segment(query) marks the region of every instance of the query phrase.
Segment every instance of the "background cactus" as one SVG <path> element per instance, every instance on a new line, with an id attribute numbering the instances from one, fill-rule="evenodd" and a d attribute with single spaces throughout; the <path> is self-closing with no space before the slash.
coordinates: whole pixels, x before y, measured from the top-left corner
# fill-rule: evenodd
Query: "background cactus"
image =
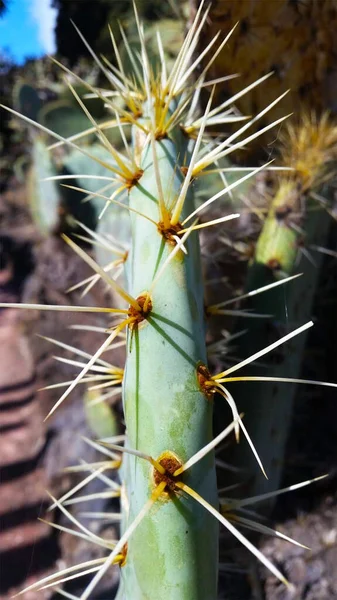
<path id="1" fill-rule="evenodd" d="M 290 126 L 287 134 L 282 135 L 281 155 L 284 166 L 292 167 L 293 171 L 281 173 L 276 177 L 267 215 L 256 243 L 255 253 L 247 272 L 246 290 L 247 294 L 278 279 L 298 273 L 303 275 L 287 289 L 276 288 L 262 295 L 251 296 L 248 307 L 258 314 L 272 313 L 272 322 L 264 320 L 241 320 L 237 327 L 239 331 L 249 326 L 249 334 L 244 336 L 239 344 L 239 356 L 256 353 L 261 345 L 268 345 L 289 329 L 290 323 L 297 324 L 308 320 L 312 313 L 313 301 L 317 288 L 323 256 L 316 249 L 323 251 L 328 242 L 332 222 L 327 210 L 331 204 L 331 192 L 327 184 L 333 178 L 337 147 L 336 125 L 326 114 L 320 119 L 313 115 L 304 117 L 296 126 Z M 294 385 L 279 385 L 262 381 L 239 388 L 236 398 L 240 409 L 245 412 L 252 437 L 258 441 L 259 451 L 266 456 L 266 469 L 270 475 L 268 480 L 263 479 L 243 446 L 230 456 L 235 464 L 245 468 L 251 475 L 255 470 L 255 476 L 248 485 L 247 492 L 251 495 L 276 489 L 279 485 L 283 467 L 283 460 L 288 434 L 296 389 Z M 286 348 L 279 350 L 277 357 L 266 358 L 264 366 L 252 365 L 247 377 L 285 377 L 298 379 L 300 375 L 306 334 L 293 339 Z M 326 205 L 317 202 L 317 198 L 326 198 Z"/>
<path id="2" fill-rule="evenodd" d="M 104 161 L 111 163 L 110 154 L 93 140 L 93 135 L 86 134 L 83 141 L 80 136 L 82 152 L 76 148 L 68 148 L 58 145 L 50 150 L 48 146 L 52 138 L 45 132 L 38 132 L 29 126 L 29 136 L 31 140 L 30 163 L 27 180 L 27 195 L 33 219 L 42 235 L 45 236 L 51 233 L 76 229 L 75 220 L 79 220 L 86 225 L 92 228 L 96 227 L 98 217 L 101 211 L 101 202 L 92 197 L 85 202 L 81 202 L 78 194 L 71 189 L 63 186 L 60 179 L 61 175 L 70 177 L 72 185 L 81 185 L 81 179 L 77 180 L 74 174 L 91 175 L 90 186 L 86 180 L 88 191 L 97 192 L 102 186 L 102 182 L 93 177 L 98 176 L 103 177 L 109 175 L 109 170 L 103 166 Z M 64 83 L 47 81 L 42 75 L 37 88 L 24 81 L 16 83 L 13 93 L 14 105 L 22 115 L 26 116 L 62 137 L 76 137 L 90 127 L 90 121 L 83 110 L 78 106 L 72 93 Z M 95 99 L 87 101 L 93 114 L 100 117 L 104 113 Z M 87 156 L 89 148 L 96 161 Z M 81 200 L 85 200 L 85 193 Z"/>
<path id="3" fill-rule="evenodd" d="M 237 248 L 237 256 L 249 261 L 244 292 L 248 293 L 292 274 L 304 274 L 289 286 L 276 288 L 260 295 L 253 295 L 245 300 L 244 309 L 262 315 L 272 315 L 271 319 L 239 318 L 234 328 L 235 333 L 246 332 L 235 344 L 236 355 L 243 358 L 270 344 L 294 326 L 309 319 L 312 314 L 314 297 L 317 292 L 323 256 L 319 252 L 329 252 L 328 241 L 333 224 L 327 213 L 333 216 L 333 190 L 330 184 L 335 180 L 336 150 L 336 122 L 325 110 L 329 108 L 335 113 L 333 64 L 336 54 L 336 45 L 333 39 L 331 23 L 337 16 L 335 3 L 329 1 L 300 3 L 283 1 L 276 3 L 221 0 L 210 7 L 210 18 L 201 35 L 199 51 L 208 44 L 217 30 L 225 31 L 238 22 L 237 35 L 219 54 L 211 68 L 212 76 L 216 78 L 231 67 L 249 82 L 269 71 L 274 73 L 265 95 L 261 85 L 236 101 L 238 106 L 244 113 L 262 109 L 266 100 L 289 87 L 290 91 L 281 103 L 263 117 L 264 124 L 284 112 L 295 111 L 291 125 L 280 130 L 275 140 L 273 129 L 253 141 L 249 148 L 235 156 L 238 161 L 248 163 L 259 155 L 276 156 L 279 164 L 292 168 L 294 172 L 282 172 L 270 177 L 268 192 L 264 187 L 265 204 L 261 203 L 261 193 L 246 194 L 246 202 L 261 221 L 249 239 L 232 240 L 232 246 Z M 283 468 L 283 459 L 297 386 L 262 382 L 237 384 L 235 389 L 238 406 L 245 414 L 245 421 L 259 452 L 265 456 L 269 480 L 264 479 L 244 445 L 231 449 L 228 458 L 247 472 L 245 493 L 252 495 L 278 487 Z M 285 347 L 265 358 L 262 363 L 248 367 L 247 377 L 300 377 L 306 338 L 305 334 L 295 338 Z M 217 95 L 227 95 L 239 92 L 241 77 L 218 84 Z M 305 39 L 310 30 L 317 42 L 319 53 L 313 52 L 313 45 L 307 52 Z M 196 9 L 201 4 L 197 0 L 194 4 Z"/>

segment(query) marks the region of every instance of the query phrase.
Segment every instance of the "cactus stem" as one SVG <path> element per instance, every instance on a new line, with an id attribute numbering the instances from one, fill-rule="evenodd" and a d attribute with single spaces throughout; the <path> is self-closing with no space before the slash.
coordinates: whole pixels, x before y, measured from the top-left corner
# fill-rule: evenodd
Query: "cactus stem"
<path id="1" fill-rule="evenodd" d="M 202 1 L 172 69 L 167 76 L 161 39 L 157 36 L 161 70 L 153 69 L 146 50 L 144 31 L 133 0 L 141 49 L 140 53 L 131 49 L 122 30 L 126 51 L 134 68 L 134 78 L 126 76 L 114 36 L 110 33 L 118 67 L 96 56 L 80 32 L 75 28 L 99 67 L 132 113 L 117 107 L 100 91 L 74 76 L 115 112 L 115 120 L 109 122 L 109 127 L 118 127 L 126 152 L 126 157 L 112 147 L 108 136 L 104 132 L 107 127 L 96 122 L 70 83 L 69 88 L 93 126 L 78 137 L 94 132 L 116 164 L 107 164 L 76 145 L 73 137 L 66 139 L 40 126 L 43 131 L 90 157 L 116 175 L 95 194 L 82 188 L 68 187 L 105 200 L 101 216 L 111 203 L 130 209 L 134 245 L 127 275 L 130 290 L 138 296 L 129 295 L 108 273 L 125 262 L 127 253 L 117 253 L 117 259 L 103 269 L 70 238 L 62 237 L 95 272 L 85 283 L 84 293 L 101 278 L 128 304 L 126 309 L 85 309 L 89 312 L 114 312 L 120 318 L 105 333 L 104 342 L 92 357 L 63 345 L 83 360 L 55 358 L 81 369 L 48 415 L 52 413 L 79 383 L 90 382 L 92 390 L 121 385 L 125 373 L 100 358 L 113 344 L 124 329 L 130 349 L 125 375 L 123 400 L 127 427 L 127 444 L 137 450 L 103 440 L 101 444 L 115 450 L 116 454 L 91 443 L 110 458 L 105 464 L 87 465 L 81 468 L 92 471 L 60 500 L 51 499 L 79 530 L 72 533 L 109 549 L 110 555 L 99 563 L 83 565 L 80 573 L 64 572 L 43 583 L 48 587 L 91 572 L 97 572 L 79 600 L 91 599 L 94 588 L 112 564 L 127 565 L 122 594 L 131 598 L 139 586 L 139 598 L 147 595 L 151 585 L 155 585 L 154 597 L 164 589 L 164 594 L 205 597 L 205 588 L 195 579 L 194 572 L 211 587 L 206 594 L 216 597 L 215 569 L 217 561 L 217 543 L 218 526 L 209 513 L 221 523 L 241 542 L 284 584 L 289 585 L 281 573 L 230 522 L 235 521 L 245 527 L 260 530 L 262 526 L 234 514 L 235 505 L 222 505 L 223 515 L 217 510 L 218 500 L 215 483 L 214 448 L 234 430 L 237 440 L 241 428 L 264 474 L 262 463 L 242 421 L 234 399 L 224 384 L 237 381 L 282 380 L 270 378 L 231 377 L 235 372 L 312 326 L 311 321 L 230 368 L 213 376 L 199 358 L 206 360 L 200 255 L 197 235 L 186 241 L 192 231 L 219 224 L 240 215 L 235 214 L 197 224 L 200 211 L 263 169 L 268 168 L 272 161 L 250 172 L 228 186 L 222 170 L 218 170 L 226 188 L 194 210 L 191 182 L 219 160 L 282 122 L 284 117 L 237 142 L 237 138 L 275 106 L 286 94 L 280 96 L 219 145 L 203 139 L 206 127 L 241 120 L 228 105 L 267 78 L 269 74 L 212 110 L 213 87 L 205 113 L 196 120 L 197 100 L 204 85 L 207 72 L 233 31 L 222 41 L 215 35 L 203 52 L 194 59 L 201 29 L 210 12 Z M 93 498 L 111 498 L 122 497 L 122 538 L 117 542 L 103 539 L 79 523 L 64 507 Z M 228 402 L 234 421 L 211 442 L 211 402 L 217 392 Z M 72 497 L 95 477 L 104 481 L 107 489 L 99 493 Z M 173 586 L 179 558 L 181 565 L 193 546 L 192 580 L 181 570 Z M 122 486 L 110 481 L 104 472 L 114 464 L 118 467 L 123 454 Z M 162 550 L 174 543 L 180 554 L 164 554 L 165 569 L 161 568 L 157 559 Z M 213 55 L 196 76 L 196 85 L 186 83 L 212 48 Z M 122 124 L 132 125 L 133 155 L 128 147 Z M 173 500 L 179 494 L 183 509 L 187 501 L 191 514 L 176 508 L 176 503 L 160 502 L 167 497 Z M 199 493 L 181 481 L 181 475 L 198 462 L 189 479 Z M 131 209 L 115 199 L 126 190 L 130 191 Z M 141 553 L 145 533 L 149 535 L 150 542 L 143 565 Z M 153 289 L 165 271 L 163 289 L 156 288 L 154 313 L 152 303 Z M 108 247 L 104 238 L 87 230 L 95 244 Z M 209 309 L 212 313 L 237 312 L 225 309 L 226 302 Z M 177 428 L 177 423 L 185 425 L 188 419 L 191 439 Z M 181 540 L 179 536 L 185 523 L 193 536 Z M 284 221 L 289 211 L 287 207 L 275 216 Z M 147 514 L 158 500 L 155 519 Z M 166 294 L 170 286 L 174 293 L 171 304 Z M 167 354 L 164 361 L 159 358 L 163 345 Z M 240 298 L 264 291 L 272 286 L 264 287 Z M 174 449 L 184 458 L 191 456 L 184 464 L 175 453 Z M 138 211 L 139 206 L 151 215 L 152 219 Z M 170 337 L 170 327 L 176 330 L 177 338 Z M 168 416 L 170 420 L 168 429 L 162 427 Z M 130 352 L 134 334 L 136 350 Z M 138 334 L 138 330 L 149 321 L 149 326 Z M 177 323 L 171 321 L 171 315 L 178 316 Z M 130 539 L 130 554 L 127 562 L 128 543 Z M 171 271 L 166 268 L 175 259 Z M 181 252 L 189 254 L 186 261 Z M 153 233 L 153 244 L 148 240 Z M 199 429 L 200 438 L 194 438 Z"/>

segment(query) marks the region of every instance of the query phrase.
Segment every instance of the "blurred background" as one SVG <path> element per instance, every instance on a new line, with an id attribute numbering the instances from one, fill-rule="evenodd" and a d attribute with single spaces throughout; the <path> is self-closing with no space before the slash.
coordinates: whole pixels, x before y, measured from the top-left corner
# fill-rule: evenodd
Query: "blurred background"
<path id="1" fill-rule="evenodd" d="M 273 73 L 265 82 L 236 100 L 237 114 L 254 116 L 290 88 L 290 92 L 256 123 L 256 132 L 289 112 L 292 131 L 283 123 L 263 134 L 221 166 L 247 168 L 275 159 L 275 164 L 294 168 L 294 175 L 265 171 L 237 188 L 214 208 L 214 218 L 237 209 L 242 214 L 235 224 L 201 235 L 208 307 L 288 275 L 304 273 L 298 280 L 245 304 L 234 302 L 228 311 L 209 311 L 209 360 L 211 368 L 222 370 L 313 318 L 316 326 L 245 373 L 337 382 L 337 193 L 336 189 L 337 129 L 337 0 L 213 0 L 196 54 L 200 53 L 219 30 L 222 40 L 237 22 L 236 30 L 213 64 L 209 80 L 236 73 L 241 75 L 218 83 L 214 101 L 220 104 L 267 73 Z M 73 179 L 71 183 L 88 191 L 79 193 L 63 186 L 52 177 L 82 175 L 105 176 L 106 170 L 73 147 L 60 145 L 48 150 L 54 140 L 46 128 L 64 137 L 76 136 L 92 125 L 64 80 L 64 73 L 48 54 L 72 71 L 71 82 L 96 121 L 106 123 L 110 112 L 101 100 L 89 94 L 84 82 L 107 90 L 107 81 L 74 27 L 73 22 L 97 55 L 116 65 L 108 24 L 120 50 L 126 73 L 131 67 L 118 24 L 122 24 L 132 50 L 137 50 L 137 37 L 131 0 L 0 0 L 0 102 L 40 124 L 40 130 L 1 108 L 0 167 L 0 302 L 20 302 L 55 305 L 110 306 L 115 300 L 102 282 L 93 285 L 91 269 L 60 239 L 61 232 L 77 236 L 77 242 L 103 266 L 113 260 L 78 224 L 78 220 L 91 230 L 117 237 L 124 252 L 130 242 L 127 219 L 121 211 L 109 211 L 99 220 L 103 204 L 94 194 L 104 190 L 101 181 Z M 109 322 L 101 315 L 0 308 L 0 536 L 1 568 L 0 599 L 5 600 L 37 579 L 57 569 L 99 556 L 101 550 L 66 531 L 69 521 L 58 511 L 47 512 L 50 501 L 44 490 L 59 498 L 83 480 L 83 473 L 71 469 L 81 461 L 92 463 L 103 458 L 86 440 L 124 432 L 119 391 L 100 394 L 79 386 L 51 418 L 43 421 L 63 390 L 56 385 L 72 379 L 78 370 L 74 348 L 92 354 Z M 234 486 L 233 496 L 266 492 L 328 473 L 328 478 L 263 505 L 261 512 L 264 524 L 277 524 L 281 531 L 313 549 L 309 552 L 265 536 L 253 538 L 294 584 L 298 600 L 330 600 L 337 597 L 337 505 L 336 501 L 337 427 L 336 390 L 322 387 L 241 383 L 233 389 L 236 401 L 249 420 L 246 424 L 271 475 L 269 482 L 263 481 L 249 453 L 230 444 L 219 455 L 219 488 Z M 289 593 L 234 544 L 228 556 L 228 540 L 221 546 L 220 597 L 241 600 L 287 600 Z M 155 64 L 157 30 L 161 33 L 167 64 L 172 65 L 199 4 L 198 0 L 137 0 L 137 6 L 145 24 L 147 49 Z M 85 511 L 118 510 L 118 499 L 106 494 L 106 482 L 93 478 L 81 493 L 84 499 L 67 507 L 77 519 Z M 199 200 L 239 177 L 237 173 L 210 176 L 197 190 Z M 99 160 L 108 160 L 93 133 L 74 139 Z M 94 598 L 113 598 L 119 574 L 113 569 Z M 86 525 L 97 534 L 115 538 L 116 524 L 86 520 Z M 124 344 L 107 356 L 116 367 L 123 367 Z M 78 595 L 86 583 L 83 578 L 66 584 L 66 593 Z M 213 143 L 234 130 L 216 125 L 211 133 Z M 25 599 L 61 597 L 47 590 L 24 594 Z M 216 423 L 228 422 L 229 413 L 216 407 Z M 108 138 L 123 151 L 116 132 L 110 128 Z M 204 107 L 208 94 L 205 87 L 199 103 Z M 264 314 L 263 318 L 250 318 L 249 313 Z M 57 529 L 38 519 L 53 521 Z M 59 340 L 61 348 L 49 340 Z"/>

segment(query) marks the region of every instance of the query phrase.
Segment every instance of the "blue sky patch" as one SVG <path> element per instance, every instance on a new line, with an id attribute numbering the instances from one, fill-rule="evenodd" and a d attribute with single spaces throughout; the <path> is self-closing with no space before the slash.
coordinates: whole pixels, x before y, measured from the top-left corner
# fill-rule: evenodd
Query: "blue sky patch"
<path id="1" fill-rule="evenodd" d="M 52 54 L 55 52 L 55 47 L 54 30 L 57 11 L 50 6 L 52 0 L 10 0 L 7 5 L 7 9 L 0 20 L 0 52 L 4 53 L 14 60 L 18 64 L 22 64 L 26 58 L 34 58 L 39 57 L 47 53 Z"/>

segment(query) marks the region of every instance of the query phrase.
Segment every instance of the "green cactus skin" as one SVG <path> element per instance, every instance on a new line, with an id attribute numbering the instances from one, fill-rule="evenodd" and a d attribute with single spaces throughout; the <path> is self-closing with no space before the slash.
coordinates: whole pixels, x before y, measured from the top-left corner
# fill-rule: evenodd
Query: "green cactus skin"
<path id="1" fill-rule="evenodd" d="M 271 206 L 257 243 L 255 255 L 255 262 L 275 270 L 279 269 L 284 273 L 288 275 L 292 274 L 298 251 L 300 236 L 299 232 L 292 225 L 288 220 L 296 209 L 300 210 L 299 193 L 297 187 L 297 182 L 289 180 L 281 183 L 272 202 Z"/>
<path id="2" fill-rule="evenodd" d="M 35 223 L 42 235 L 46 235 L 57 228 L 59 221 L 59 210 L 61 199 L 61 193 L 58 184 L 54 181 L 43 181 L 43 179 L 56 176 L 57 171 L 49 154 L 44 140 L 40 137 L 36 137 L 33 142 L 31 155 L 32 163 L 28 177 L 28 199 L 32 216 Z"/>
<path id="3" fill-rule="evenodd" d="M 179 251 L 154 288 L 152 296 L 152 310 L 147 320 L 129 334 L 123 396 L 128 443 L 132 447 L 156 458 L 166 451 L 171 451 L 184 462 L 212 439 L 212 406 L 198 386 L 197 364 L 206 360 L 200 254 L 196 234 L 192 234 L 187 242 L 188 256 Z M 137 600 L 164 598 L 168 600 L 211 599 L 216 597 L 218 537 L 218 525 L 211 515 L 206 515 L 201 506 L 179 496 L 159 502 L 134 533 L 129 543 L 126 565 L 120 573 L 125 597 Z M 153 278 L 173 247 L 165 241 L 152 223 L 132 213 L 132 251 L 130 271 L 130 292 L 136 297 L 150 288 Z M 135 456 L 124 456 L 123 476 L 126 495 L 130 506 L 126 525 L 133 521 L 150 495 L 153 485 L 151 477 L 152 466 Z M 170 206 L 182 183 L 182 176 L 176 167 L 184 140 L 181 135 L 180 145 L 169 138 L 155 143 L 166 206 Z M 157 190 L 153 168 L 152 148 L 148 146 L 143 152 L 141 164 L 144 173 L 139 183 L 130 193 L 130 207 L 139 209 L 152 219 L 158 220 Z M 217 507 L 214 455 L 210 454 L 191 470 L 185 481 L 213 505 Z M 192 195 L 186 203 L 183 218 L 194 208 Z"/>
<path id="4" fill-rule="evenodd" d="M 65 137 L 69 137 L 80 132 L 85 130 L 90 126 L 90 122 L 84 113 L 76 105 L 74 106 L 66 103 L 62 100 L 56 100 L 58 101 L 49 102 L 41 108 L 38 114 L 39 122 L 53 131 Z"/>
<path id="5" fill-rule="evenodd" d="M 286 333 L 297 325 L 310 319 L 315 294 L 319 278 L 322 255 L 315 254 L 315 267 L 303 256 L 295 268 L 295 262 L 298 251 L 298 233 L 277 222 L 271 215 L 274 210 L 274 203 L 258 240 L 255 261 L 248 269 L 246 290 L 250 291 L 271 283 L 279 276 L 279 271 L 267 266 L 272 259 L 279 261 L 283 274 L 292 275 L 295 270 L 303 275 L 285 287 L 282 286 L 252 298 L 248 306 L 255 312 L 262 314 L 272 314 L 272 323 L 268 320 L 240 320 L 240 328 L 249 327 L 249 333 L 243 337 L 238 353 L 242 358 L 273 342 L 282 333 Z M 278 488 L 282 474 L 284 455 L 297 386 L 289 383 L 246 382 L 235 387 L 235 397 L 240 411 L 245 412 L 245 421 L 260 454 L 263 458 L 268 480 L 263 477 L 243 444 L 233 450 L 231 458 L 236 466 L 243 467 L 251 476 L 247 489 L 247 496 L 268 492 Z M 272 355 L 263 359 L 264 366 L 251 366 L 244 375 L 257 376 L 299 378 L 301 374 L 301 367 L 307 335 L 302 333 L 279 349 L 276 357 Z M 328 214 L 322 210 L 308 213 L 305 221 L 306 241 L 308 245 L 313 244 L 324 247 L 328 238 L 331 220 Z M 273 498 L 264 503 L 264 510 L 267 514 L 272 508 Z M 276 194 L 275 202 L 279 205 L 286 198 L 280 195 L 284 188 Z"/>
<path id="6" fill-rule="evenodd" d="M 78 173 L 92 174 L 93 178 L 90 191 L 99 191 L 101 183 L 94 179 L 94 175 L 110 175 L 108 170 L 78 151 L 49 153 L 48 148 L 49 136 L 45 133 L 36 134 L 36 130 L 30 127 L 29 132 L 32 143 L 31 157 L 31 167 L 28 179 L 28 199 L 33 220 L 42 236 L 53 233 L 64 226 L 60 215 L 64 212 L 92 228 L 96 227 L 97 217 L 101 209 L 102 201 L 91 200 L 89 205 L 80 205 L 78 193 L 60 186 L 58 181 L 44 181 L 44 179 L 59 176 L 64 168 L 69 170 L 69 174 Z M 86 130 L 90 127 L 90 121 L 76 101 L 69 89 L 63 84 L 58 92 L 68 92 L 64 99 L 43 103 L 39 95 L 39 90 L 31 85 L 24 82 L 18 82 L 13 91 L 13 102 L 21 114 L 39 123 L 51 131 L 65 137 L 69 137 Z M 90 149 L 91 153 L 111 163 L 110 154 L 98 144 L 93 143 L 93 135 L 85 137 L 85 142 Z M 77 182 L 73 180 L 72 184 L 82 185 L 81 180 Z"/>
<path id="7" fill-rule="evenodd" d="M 275 194 L 257 243 L 254 261 L 248 270 L 246 287 L 247 291 L 253 290 L 296 272 L 304 274 L 287 288 L 277 288 L 264 295 L 254 297 L 250 305 L 255 312 L 273 315 L 273 325 L 265 321 L 240 322 L 240 327 L 249 327 L 249 334 L 242 339 L 241 353 L 244 357 L 269 344 L 283 331 L 287 333 L 292 326 L 310 319 L 314 298 L 317 288 L 322 257 L 316 252 L 314 256 L 314 266 L 304 254 L 298 262 L 299 252 L 307 246 L 310 253 L 310 245 L 324 248 L 329 237 L 330 219 L 327 212 L 315 204 L 313 192 L 320 189 L 319 196 L 327 197 L 326 209 L 331 205 L 331 192 L 328 186 L 335 173 L 335 163 L 337 148 L 337 129 L 335 123 L 326 112 L 320 116 L 303 112 L 296 124 L 288 126 L 288 131 L 281 137 L 280 154 L 284 166 L 291 167 L 293 171 L 279 177 Z M 251 495 L 276 489 L 279 485 L 282 472 L 283 460 L 296 390 L 293 384 L 269 384 L 261 383 L 247 383 L 236 396 L 240 409 L 245 412 L 248 427 L 257 443 L 259 452 L 265 457 L 265 465 L 269 480 L 264 480 L 257 471 L 244 447 L 236 452 L 236 463 L 255 473 L 248 491 Z M 292 339 L 286 347 L 280 350 L 276 361 L 266 359 L 267 368 L 250 368 L 248 375 L 299 378 L 307 334 L 303 334 Z M 271 508 L 272 500 L 265 505 L 266 512 Z M 274 338 L 270 338 L 272 328 Z"/>
<path id="8" fill-rule="evenodd" d="M 43 103 L 39 96 L 37 91 L 34 87 L 23 81 L 19 81 L 15 87 L 13 93 L 13 97 L 14 103 L 20 113 L 27 116 L 32 119 L 37 121 L 38 119 L 39 112 L 41 109 Z"/>

